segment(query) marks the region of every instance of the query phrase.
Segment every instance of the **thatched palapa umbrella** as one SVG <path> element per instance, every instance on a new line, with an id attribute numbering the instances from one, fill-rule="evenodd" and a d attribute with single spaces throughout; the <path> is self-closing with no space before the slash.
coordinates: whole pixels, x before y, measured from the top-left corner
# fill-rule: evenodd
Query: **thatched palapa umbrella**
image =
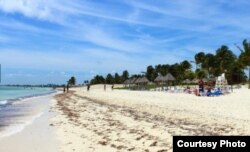
<path id="1" fill-rule="evenodd" d="M 149 81 L 145 76 L 144 77 L 138 78 L 135 82 L 137 85 L 138 83 L 138 88 L 140 88 L 140 86 L 146 85 Z"/>
<path id="2" fill-rule="evenodd" d="M 141 78 L 140 77 L 139 83 L 143 84 L 147 84 L 149 81 L 145 76 Z"/>
<path id="3" fill-rule="evenodd" d="M 183 83 L 187 84 L 191 84 L 189 83 L 193 82 L 188 79 L 185 79 L 183 82 Z"/>
<path id="4" fill-rule="evenodd" d="M 162 84 L 164 81 L 164 77 L 160 74 L 159 74 L 154 81 L 158 84 L 162 85 L 161 88 L 162 86 L 162 91 L 163 89 L 163 84 Z"/>
<path id="5" fill-rule="evenodd" d="M 163 82 L 163 76 L 159 74 L 154 81 L 157 82 Z"/>
<path id="6" fill-rule="evenodd" d="M 140 78 L 136 78 L 134 81 L 135 84 L 140 84 L 140 82 L 141 78 L 139 77 Z"/>
<path id="7" fill-rule="evenodd" d="M 139 79 L 136 78 L 129 78 L 131 79 L 127 79 L 126 82 L 125 80 L 123 84 L 126 86 L 128 85 L 128 87 L 129 87 L 134 84 L 137 84 L 137 80 Z"/>
<path id="8" fill-rule="evenodd" d="M 135 84 L 135 81 L 138 79 L 136 78 L 132 78 L 130 82 L 130 84 Z"/>
<path id="9" fill-rule="evenodd" d="M 198 84 L 199 80 L 198 79 L 194 79 L 193 78 L 192 83 L 197 84 Z"/>
<path id="10" fill-rule="evenodd" d="M 124 84 L 124 85 L 126 88 L 128 84 L 129 86 L 131 79 L 126 79 L 128 80 L 125 80 L 123 84 Z"/>
<path id="11" fill-rule="evenodd" d="M 176 80 L 171 73 L 168 73 L 167 75 L 162 78 L 166 81 L 175 81 Z"/>
<path id="12" fill-rule="evenodd" d="M 168 73 L 167 75 L 163 77 L 163 79 L 165 82 L 169 82 L 168 83 L 176 80 L 171 73 Z"/>

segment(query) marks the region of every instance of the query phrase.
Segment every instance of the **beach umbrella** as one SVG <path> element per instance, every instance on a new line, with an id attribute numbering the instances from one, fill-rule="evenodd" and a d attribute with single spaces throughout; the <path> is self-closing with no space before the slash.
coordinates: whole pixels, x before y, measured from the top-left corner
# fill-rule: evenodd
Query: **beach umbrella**
<path id="1" fill-rule="evenodd" d="M 138 78 L 133 78 L 130 80 L 130 84 L 135 84 L 135 82 L 137 79 Z"/>
<path id="2" fill-rule="evenodd" d="M 191 84 L 189 83 L 193 82 L 188 79 L 185 79 L 183 82 L 183 83 L 187 84 Z"/>
<path id="3" fill-rule="evenodd" d="M 139 83 L 144 83 L 145 84 L 149 82 L 149 81 L 145 76 L 141 78 L 140 77 Z"/>
<path id="4" fill-rule="evenodd" d="M 129 84 L 130 83 L 130 79 L 126 79 L 128 80 L 125 80 L 123 84 Z"/>
<path id="5" fill-rule="evenodd" d="M 157 82 L 163 82 L 164 80 L 163 81 L 163 76 L 159 74 L 154 81 Z"/>
<path id="6" fill-rule="evenodd" d="M 133 82 L 137 85 L 137 89 L 141 88 L 140 87 L 141 82 L 141 78 L 139 77 L 140 78 L 135 78 L 137 79 Z"/>
<path id="7" fill-rule="evenodd" d="M 144 76 L 145 77 L 140 78 L 139 83 L 140 86 L 141 84 L 141 88 L 142 90 L 143 86 L 147 84 L 148 82 L 149 84 L 149 80 Z"/>
<path id="8" fill-rule="evenodd" d="M 136 84 L 139 84 L 141 79 L 142 78 L 135 78 L 137 79 L 133 82 Z"/>
<path id="9" fill-rule="evenodd" d="M 163 77 L 163 81 L 175 81 L 176 80 L 171 73 L 168 73 L 167 75 Z"/>
<path id="10" fill-rule="evenodd" d="M 170 83 L 168 82 L 172 81 L 175 81 L 176 80 L 171 73 L 168 73 L 167 75 L 163 77 L 163 81 Z"/>
<path id="11" fill-rule="evenodd" d="M 191 80 L 193 81 L 191 82 L 196 84 L 200 81 L 198 79 L 194 79 L 195 80 Z"/>
<path id="12" fill-rule="evenodd" d="M 162 91 L 163 89 L 163 84 L 160 82 L 164 82 L 164 77 L 160 74 L 159 74 L 154 81 L 159 84 L 161 85 Z"/>
<path id="13" fill-rule="evenodd" d="M 124 85 L 126 88 L 128 84 L 129 86 L 131 79 L 126 79 L 128 80 L 125 80 L 123 84 L 124 84 Z"/>

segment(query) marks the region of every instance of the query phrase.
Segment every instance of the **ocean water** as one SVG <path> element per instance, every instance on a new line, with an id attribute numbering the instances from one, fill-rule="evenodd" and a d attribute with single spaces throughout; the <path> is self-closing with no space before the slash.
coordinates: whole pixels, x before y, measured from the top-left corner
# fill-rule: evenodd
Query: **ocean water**
<path id="1" fill-rule="evenodd" d="M 28 97 L 35 96 L 52 92 L 53 90 L 50 88 L 31 87 L 20 87 L 4 86 L 0 86 L 0 105 L 8 104 L 7 103 L 8 101 L 12 101 L 17 99 L 24 98 Z"/>
<path id="2" fill-rule="evenodd" d="M 18 87 L 0 86 L 0 138 L 14 134 L 20 131 L 33 122 L 37 117 L 41 116 L 45 107 L 49 105 L 49 95 L 55 92 L 52 88 L 48 88 L 28 87 Z"/>

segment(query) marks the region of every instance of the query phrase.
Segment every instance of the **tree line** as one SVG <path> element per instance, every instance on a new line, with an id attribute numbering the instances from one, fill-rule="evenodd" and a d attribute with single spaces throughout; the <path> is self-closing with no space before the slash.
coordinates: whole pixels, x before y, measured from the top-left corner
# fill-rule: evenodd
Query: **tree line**
<path id="1" fill-rule="evenodd" d="M 129 78 L 129 72 L 126 70 L 125 69 L 121 75 L 120 75 L 117 73 L 116 73 L 113 75 L 109 73 L 106 77 L 104 77 L 101 75 L 97 75 L 89 82 L 92 84 L 105 84 L 103 83 L 108 84 L 120 84 L 122 83 Z"/>
<path id="2" fill-rule="evenodd" d="M 147 66 L 145 73 L 132 75 L 130 76 L 128 71 L 124 70 L 120 76 L 117 72 L 113 75 L 109 73 L 105 77 L 101 75 L 97 75 L 89 82 L 92 84 L 99 84 L 103 83 L 110 84 L 120 84 L 129 78 L 136 77 L 146 76 L 148 80 L 153 82 L 158 75 L 165 75 L 170 72 L 176 79 L 179 83 L 186 79 L 192 80 L 196 78 L 198 79 L 207 78 L 214 78 L 224 73 L 230 85 L 231 84 L 236 84 L 248 81 L 244 71 L 247 67 L 249 72 L 249 78 L 250 76 L 250 44 L 246 39 L 242 43 L 242 47 L 236 46 L 241 52 L 239 56 L 235 55 L 227 45 L 223 45 L 214 52 L 216 53 L 210 53 L 198 52 L 194 57 L 194 61 L 189 61 L 185 60 L 181 62 L 172 64 L 159 64 L 154 66 L 152 65 Z M 195 65 L 195 71 L 192 70 L 192 63 L 196 64 Z M 250 86 L 250 80 L 249 82 L 249 88 Z"/>

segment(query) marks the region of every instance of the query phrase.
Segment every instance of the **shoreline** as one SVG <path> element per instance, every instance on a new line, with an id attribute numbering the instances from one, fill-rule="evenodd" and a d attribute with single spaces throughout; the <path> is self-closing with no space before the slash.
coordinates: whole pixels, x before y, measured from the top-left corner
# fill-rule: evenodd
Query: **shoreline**
<path id="1" fill-rule="evenodd" d="M 55 152 L 59 151 L 70 152 L 95 151 L 93 152 L 130 151 L 140 152 L 143 151 L 159 151 L 164 152 L 172 150 L 172 136 L 177 135 L 214 135 L 218 136 L 223 135 L 250 135 L 250 114 L 248 111 L 249 104 L 248 100 L 250 96 L 249 90 L 244 89 L 240 89 L 229 95 L 218 97 L 198 97 L 187 94 L 173 94 L 171 93 L 143 91 L 111 90 L 108 85 L 106 91 L 103 90 L 103 85 L 97 85 L 92 87 L 90 91 L 86 91 L 86 87 L 76 88 L 71 88 L 69 93 L 58 93 L 48 96 L 42 111 L 43 113 L 40 117 L 36 118 L 33 122 L 20 132 L 5 138 L 0 139 L 0 151 L 17 152 L 15 151 L 35 152 Z M 46 95 L 40 98 L 46 99 Z"/>
<path id="2" fill-rule="evenodd" d="M 43 93 L 39 93 L 32 95 L 26 95 L 18 97 L 6 99 L 0 100 L 0 106 L 4 106 L 8 104 L 11 104 L 18 101 L 27 100 L 34 98 L 37 98 L 45 96 L 52 95 L 58 92 L 55 90 L 50 90 L 52 91 L 45 93 L 47 92 Z"/>
<path id="3" fill-rule="evenodd" d="M 19 127 L 19 130 L 15 130 L 11 135 L 5 136 L 0 138 L 0 151 L 13 152 L 19 151 L 32 152 L 36 151 L 37 152 L 53 152 L 57 151 L 58 140 L 57 139 L 55 133 L 55 129 L 51 126 L 49 125 L 51 124 L 50 120 L 55 114 L 51 112 L 50 108 L 52 103 L 53 103 L 53 96 L 56 94 L 51 94 L 49 95 L 41 96 L 33 98 L 25 99 L 32 102 L 36 102 L 37 106 L 39 106 L 39 109 L 36 109 L 32 119 L 26 119 L 27 123 Z"/>

